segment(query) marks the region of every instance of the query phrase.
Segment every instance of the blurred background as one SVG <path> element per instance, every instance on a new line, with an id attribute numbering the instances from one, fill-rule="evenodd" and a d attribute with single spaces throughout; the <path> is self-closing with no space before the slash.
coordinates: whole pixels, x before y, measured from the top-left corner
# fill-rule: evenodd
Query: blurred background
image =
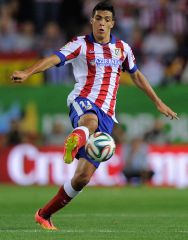
<path id="1" fill-rule="evenodd" d="M 89 34 L 91 30 L 89 21 L 92 9 L 100 1 L 90 0 L 0 0 L 0 166 L 0 183 L 12 182 L 20 185 L 45 184 L 62 184 L 67 177 L 72 174 L 76 163 L 67 167 L 62 162 L 62 144 L 66 136 L 72 129 L 69 119 L 66 101 L 68 93 L 72 90 L 74 82 L 71 66 L 66 66 L 59 68 L 52 68 L 43 73 L 32 76 L 27 82 L 21 85 L 14 85 L 10 80 L 10 76 L 14 70 L 21 70 L 29 66 L 39 58 L 49 55 L 55 50 L 59 49 L 75 36 Z M 139 68 L 145 75 L 157 93 L 181 118 L 177 121 L 171 121 L 158 113 L 154 106 L 143 93 L 134 86 L 130 78 L 126 73 L 122 73 L 120 83 L 117 105 L 117 117 L 120 125 L 115 125 L 113 134 L 117 147 L 115 155 L 106 163 L 101 165 L 101 170 L 92 178 L 91 185 L 100 185 L 151 184 L 155 186 L 163 186 L 188 187 L 188 181 L 188 120 L 188 30 L 187 26 L 188 14 L 188 0 L 113 0 L 116 11 L 116 23 L 113 33 L 126 42 L 132 47 Z"/>

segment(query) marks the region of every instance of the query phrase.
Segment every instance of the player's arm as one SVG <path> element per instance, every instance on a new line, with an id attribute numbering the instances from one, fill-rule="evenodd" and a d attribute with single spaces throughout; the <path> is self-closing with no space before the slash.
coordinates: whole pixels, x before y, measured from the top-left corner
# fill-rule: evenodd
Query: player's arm
<path id="1" fill-rule="evenodd" d="M 60 63 L 61 62 L 60 58 L 56 55 L 55 54 L 48 57 L 42 59 L 38 61 L 33 65 L 31 67 L 24 69 L 26 70 L 20 71 L 16 71 L 12 73 L 11 79 L 13 82 L 20 83 L 24 81 L 32 75 L 36 73 L 42 72 Z"/>
<path id="2" fill-rule="evenodd" d="M 159 111 L 163 114 L 168 117 L 171 117 L 171 119 L 176 118 L 174 119 L 178 119 L 177 114 L 165 104 L 163 102 L 157 95 L 145 77 L 139 70 L 138 70 L 134 72 L 131 76 L 136 86 L 138 87 L 145 92 L 148 96 L 154 103 Z"/>

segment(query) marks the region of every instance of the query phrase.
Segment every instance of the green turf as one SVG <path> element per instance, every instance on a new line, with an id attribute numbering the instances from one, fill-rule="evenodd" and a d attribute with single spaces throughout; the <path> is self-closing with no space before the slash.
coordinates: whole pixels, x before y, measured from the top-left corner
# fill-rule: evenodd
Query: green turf
<path id="1" fill-rule="evenodd" d="M 40 228 L 34 221 L 33 217 L 36 210 L 40 207 L 56 193 L 57 187 L 29 187 L 7 186 L 0 186 L 0 240 L 56 240 L 60 239 L 65 240 L 105 240 L 110 239 L 117 240 L 170 240 L 174 239 L 183 240 L 188 240 L 188 216 L 187 212 L 188 206 L 188 191 L 185 189 L 177 190 L 177 189 L 141 187 L 107 188 L 87 188 L 67 207 L 53 217 L 54 224 L 59 227 L 59 231 L 55 232 L 46 231 Z"/>

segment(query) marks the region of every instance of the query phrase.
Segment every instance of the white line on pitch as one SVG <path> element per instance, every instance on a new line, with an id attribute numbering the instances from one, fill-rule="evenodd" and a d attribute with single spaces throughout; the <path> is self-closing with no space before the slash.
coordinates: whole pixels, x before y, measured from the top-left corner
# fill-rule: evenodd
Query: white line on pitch
<path id="1" fill-rule="evenodd" d="M 100 229 L 82 230 L 77 230 L 69 229 L 53 231 L 47 230 L 38 230 L 34 229 L 32 230 L 22 229 L 18 230 L 14 229 L 0 229 L 0 233 L 49 233 L 49 232 L 54 234 L 63 233 L 134 233 L 137 231 L 135 230 L 114 230 L 106 229 L 100 230 Z M 157 233 L 158 232 L 162 233 L 160 232 L 183 233 L 188 233 L 188 230 L 180 230 L 164 231 L 160 231 L 156 230 L 153 232 Z"/>

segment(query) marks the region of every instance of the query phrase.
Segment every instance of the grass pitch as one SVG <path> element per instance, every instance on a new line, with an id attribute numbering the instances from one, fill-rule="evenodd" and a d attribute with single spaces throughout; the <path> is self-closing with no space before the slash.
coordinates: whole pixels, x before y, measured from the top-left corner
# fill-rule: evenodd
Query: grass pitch
<path id="1" fill-rule="evenodd" d="M 40 228 L 34 221 L 34 215 L 36 210 L 44 205 L 57 191 L 58 187 L 34 187 L 0 186 L 0 240 L 80 240 L 110 240 L 108 239 L 119 240 L 188 240 L 188 193 L 187 189 L 183 189 L 179 190 L 170 188 L 130 187 L 118 188 L 87 188 L 65 208 L 55 215 L 53 217 L 54 224 L 60 229 L 56 232 L 47 231 Z"/>

